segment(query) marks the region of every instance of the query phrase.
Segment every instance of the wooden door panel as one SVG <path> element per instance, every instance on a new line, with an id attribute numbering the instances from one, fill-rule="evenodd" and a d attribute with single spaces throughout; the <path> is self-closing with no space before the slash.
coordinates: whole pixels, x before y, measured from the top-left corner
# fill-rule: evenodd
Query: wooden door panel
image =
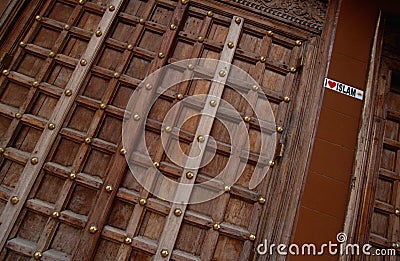
<path id="1" fill-rule="evenodd" d="M 376 118 L 380 117 L 381 121 L 377 121 L 376 126 L 379 131 L 376 131 L 374 138 L 379 142 L 374 148 L 374 152 L 378 155 L 374 171 L 376 171 L 376 178 L 374 181 L 374 190 L 371 196 L 372 202 L 371 201 L 372 208 L 368 218 L 369 220 L 368 232 L 365 236 L 367 241 L 374 246 L 374 249 L 393 248 L 397 251 L 397 256 L 400 249 L 397 245 L 400 240 L 399 231 L 399 218 L 396 209 L 398 210 L 400 199 L 399 153 L 400 149 L 399 142 L 399 131 L 400 117 L 398 117 L 400 110 L 399 105 L 400 97 L 396 79 L 400 73 L 395 69 L 399 67 L 396 62 L 386 58 L 382 60 L 378 91 L 383 97 L 379 108 L 375 113 Z M 397 260 L 395 256 L 386 256 L 379 260 Z"/>
<path id="2" fill-rule="evenodd" d="M 88 174 L 100 175 L 94 169 L 94 161 L 98 160 L 102 162 L 110 152 L 110 146 L 106 145 L 100 150 L 94 150 L 90 151 L 79 143 L 87 137 L 81 132 L 90 129 L 84 126 L 79 126 L 80 133 L 67 128 L 68 120 L 53 146 L 49 148 L 48 162 L 40 173 L 27 201 L 10 235 L 13 239 L 7 243 L 7 248 L 13 252 L 21 248 L 21 254 L 31 256 L 37 248 L 49 248 L 48 255 L 63 259 L 72 254 L 76 247 L 77 240 L 80 236 L 82 228 L 93 205 L 100 179 L 92 178 Z M 23 43 L 19 44 L 24 49 L 21 53 L 22 60 L 18 58 L 14 70 L 9 78 L 18 80 L 32 85 L 29 94 L 18 110 L 22 113 L 26 110 L 25 116 L 29 124 L 35 126 L 39 125 L 42 130 L 58 104 L 57 101 L 62 94 L 62 88 L 66 87 L 74 66 L 79 62 L 73 58 L 82 58 L 88 38 L 92 33 L 85 29 L 96 29 L 104 11 L 101 7 L 94 5 L 88 5 L 84 8 L 72 1 L 51 2 L 52 6 L 45 6 L 43 14 L 49 17 L 37 17 L 37 26 L 26 40 L 29 44 Z M 83 176 L 81 184 L 74 185 L 68 178 L 74 178 L 69 170 L 80 162 L 85 163 L 84 168 L 87 174 Z M 18 138 L 8 135 L 14 140 L 15 148 L 24 151 Z M 58 194 L 47 194 L 43 191 L 52 191 L 54 185 L 58 186 Z M 80 121 L 71 117 L 70 127 L 78 126 Z M 59 12 L 65 6 L 65 12 L 61 16 L 52 15 L 53 12 Z M 2 251 L 2 256 L 7 260 L 10 252 Z M 83 109 L 89 106 L 80 100 Z M 55 221 L 61 215 L 62 224 Z M 2 220 L 7 220 L 7 216 L 3 213 Z M 35 236 L 26 235 L 26 230 Z M 29 119 L 36 116 L 36 122 Z M 58 209 L 64 209 L 62 216 Z M 8 133 L 14 132 L 9 126 Z M 63 54 L 71 54 L 71 59 Z M 81 157 L 87 153 L 88 159 Z M 36 77 L 31 80 L 25 76 Z M 91 143 L 87 139 L 84 144 Z M 34 66 L 32 71 L 27 68 Z M 67 239 L 68 243 L 61 243 Z M 69 30 L 72 35 L 69 39 Z M 107 167 L 102 166 L 105 172 Z M 70 24 L 77 25 L 72 28 Z M 71 23 L 65 26 L 65 22 Z M 82 67 L 86 65 L 81 62 Z M 39 87 L 40 91 L 35 90 Z"/>
<path id="3" fill-rule="evenodd" d="M 266 128 L 257 121 L 252 106 L 263 112 L 268 101 L 275 117 L 265 113 L 259 116 L 263 122 L 276 121 L 277 126 L 289 127 L 298 123 L 290 121 L 291 105 L 285 96 L 292 96 L 298 91 L 300 78 L 303 74 L 297 60 L 308 52 L 307 41 L 311 34 L 305 31 L 289 29 L 281 24 L 269 21 L 265 24 L 241 17 L 239 24 L 234 19 L 235 12 L 201 1 L 186 2 L 163 0 L 99 0 L 87 1 L 59 0 L 46 2 L 39 12 L 40 16 L 20 46 L 8 74 L 1 78 L 2 88 L 0 93 L 1 147 L 5 147 L 0 175 L 0 210 L 13 207 L 8 202 L 15 193 L 27 196 L 20 210 L 13 210 L 15 221 L 8 213 L 1 216 L 11 229 L 0 257 L 6 260 L 24 259 L 36 254 L 52 260 L 88 259 L 101 260 L 148 260 L 155 256 L 160 257 L 160 251 L 168 244 L 168 258 L 175 260 L 241 260 L 248 259 L 263 228 L 260 219 L 275 192 L 273 186 L 279 167 L 268 171 L 266 179 L 254 189 L 249 189 L 249 183 L 261 152 L 261 133 Z M 237 75 L 230 75 L 225 86 L 218 86 L 206 80 L 192 80 L 175 85 L 166 91 L 164 86 L 151 86 L 150 91 L 163 93 L 153 105 L 145 121 L 145 145 L 154 165 L 147 164 L 139 145 L 123 148 L 121 137 L 125 108 L 130 97 L 145 77 L 165 65 L 188 58 L 227 59 L 253 77 L 269 100 L 257 93 L 257 87 L 248 85 L 251 79 Z M 230 172 L 229 179 L 239 178 L 236 184 L 227 188 L 219 178 L 207 188 L 211 191 L 225 190 L 224 194 L 205 203 L 183 206 L 165 201 L 150 193 L 139 184 L 125 162 L 134 162 L 133 171 L 148 174 L 147 182 L 154 187 L 154 191 L 174 195 L 175 190 L 150 175 L 156 168 L 169 178 L 178 182 L 185 179 L 184 157 L 173 160 L 167 155 L 176 155 L 181 148 L 187 155 L 193 148 L 198 130 L 203 128 L 208 129 L 216 142 L 216 154 L 209 163 L 199 169 L 192 182 L 201 183 L 215 177 L 224 169 L 230 157 L 235 157 L 235 167 Z M 195 100 L 183 102 L 172 118 L 172 128 L 165 151 L 161 143 L 161 133 L 168 132 L 163 122 L 166 116 L 177 103 L 185 98 L 217 91 L 233 108 L 223 107 L 218 113 L 226 120 L 225 125 L 218 118 L 205 127 L 201 116 L 186 118 L 202 111 L 204 104 Z M 203 60 L 194 68 L 171 68 L 161 77 L 165 86 L 182 76 L 200 72 L 211 79 L 215 73 L 217 62 Z M 234 119 L 232 110 L 236 110 L 242 118 L 246 118 L 249 135 L 249 160 L 234 150 L 228 130 L 244 145 L 244 140 Z M 33 171 L 32 182 L 24 186 L 35 152 L 44 158 L 37 170 Z M 180 219 L 176 224 L 174 213 L 176 207 L 183 209 Z M 207 152 L 199 163 L 205 163 L 211 153 Z M 271 158 L 260 158 L 265 168 Z M 234 35 L 234 47 L 226 47 Z M 50 123 L 56 124 L 56 134 L 49 133 L 53 128 Z M 278 141 L 285 141 L 284 134 L 278 134 Z M 243 167 L 243 174 L 236 171 Z"/>

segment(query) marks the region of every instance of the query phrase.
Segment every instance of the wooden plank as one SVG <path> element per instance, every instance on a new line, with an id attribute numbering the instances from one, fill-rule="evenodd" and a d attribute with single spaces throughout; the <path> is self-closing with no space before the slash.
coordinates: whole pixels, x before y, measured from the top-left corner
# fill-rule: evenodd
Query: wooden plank
<path id="1" fill-rule="evenodd" d="M 221 98 L 224 89 L 224 85 L 227 77 L 224 77 L 219 74 L 221 70 L 225 70 L 225 76 L 229 75 L 231 64 L 243 24 L 243 18 L 234 16 L 232 20 L 222 53 L 220 57 L 220 63 L 217 67 L 208 95 Z M 186 179 L 183 174 L 180 182 L 183 184 L 192 184 L 193 186 L 197 174 L 197 170 L 201 163 L 205 151 L 205 147 L 207 143 L 207 138 L 210 133 L 213 122 L 217 112 L 218 106 L 214 107 L 210 107 L 207 111 L 207 116 L 201 116 L 196 132 L 195 137 L 199 137 L 201 135 L 206 138 L 202 144 L 196 140 L 194 141 L 190 150 L 189 155 L 195 155 L 199 153 L 199 157 L 193 162 L 186 162 L 184 172 L 192 171 L 194 175 L 193 179 Z M 187 205 L 185 204 L 181 204 L 173 203 L 169 214 L 165 224 L 160 238 L 158 248 L 153 260 L 170 260 L 171 254 L 166 257 L 161 255 L 162 250 L 166 250 L 171 253 L 179 232 Z M 184 196 L 178 190 L 176 193 L 174 202 L 189 202 L 189 198 L 193 188 L 186 191 Z M 174 212 L 177 208 L 181 209 L 182 215 L 176 216 Z M 229 41 L 233 42 L 234 46 L 232 49 L 227 46 Z M 204 249 L 204 252 L 211 252 L 210 249 Z M 239 20 L 239 24 L 235 21 L 237 17 Z M 198 151 L 200 147 L 201 152 Z"/>
<path id="2" fill-rule="evenodd" d="M 0 230 L 0 248 L 3 247 L 14 223 L 18 215 L 23 208 L 23 204 L 27 198 L 35 180 L 43 164 L 52 144 L 55 140 L 68 112 L 72 105 L 80 87 L 94 60 L 105 37 L 97 37 L 93 35 L 82 58 L 87 60 L 87 65 L 79 65 L 76 67 L 68 84 L 69 88 L 72 92 L 72 96 L 62 96 L 50 119 L 56 126 L 54 130 L 45 129 L 42 135 L 36 145 L 34 152 L 31 157 L 38 157 L 38 163 L 34 165 L 32 164 L 27 164 L 15 189 L 14 194 L 19 197 L 20 203 L 16 205 L 12 205 L 9 201 L 4 209 L 4 211 L 0 218 L 1 225 Z M 115 19 L 117 12 L 123 2 L 121 1 L 114 0 L 109 3 L 115 6 L 115 11 L 107 10 L 105 13 L 98 26 L 104 33 L 106 35 L 111 26 L 111 22 Z"/>

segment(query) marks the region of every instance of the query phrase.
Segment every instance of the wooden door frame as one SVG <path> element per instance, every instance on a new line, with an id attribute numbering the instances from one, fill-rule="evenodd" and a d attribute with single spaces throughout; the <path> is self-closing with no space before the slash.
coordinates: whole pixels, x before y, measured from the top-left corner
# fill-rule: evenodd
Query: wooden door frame
<path id="1" fill-rule="evenodd" d="M 317 69 L 308 75 L 308 78 L 300 80 L 300 85 L 309 86 L 303 96 L 293 97 L 293 99 L 303 100 L 291 106 L 297 112 L 290 116 L 291 120 L 297 120 L 301 122 L 296 127 L 287 131 L 287 140 L 291 140 L 287 149 L 292 151 L 291 159 L 297 159 L 296 161 L 292 160 L 287 160 L 286 165 L 280 167 L 280 174 L 276 180 L 276 184 L 280 184 L 278 191 L 282 197 L 280 201 L 273 206 L 276 211 L 272 216 L 268 216 L 267 220 L 261 221 L 263 228 L 263 232 L 257 237 L 262 238 L 274 238 L 280 243 L 289 243 L 293 238 L 293 232 L 296 227 L 296 222 L 301 201 L 301 197 L 305 184 L 316 132 L 324 92 L 323 81 L 328 71 L 329 65 L 338 18 L 340 8 L 341 0 L 330 0 L 326 14 L 322 33 L 313 38 L 311 43 L 313 47 L 312 55 L 306 60 L 307 66 L 303 69 L 312 68 Z M 11 52 L 15 49 L 15 44 L 21 39 L 36 11 L 44 1 L 42 0 L 36 0 L 28 1 L 20 1 L 19 8 L 14 8 L 6 15 L 13 18 L 13 22 L 18 21 L 18 24 L 8 22 L 4 24 L 0 36 L 1 41 L 8 34 L 4 32 L 18 31 L 13 42 L 3 44 L 2 49 Z M 23 8 L 28 5 L 32 8 Z M 282 256 L 278 260 L 286 258 Z M 4 21 L 2 16 L 0 21 Z M 20 15 L 23 11 L 24 15 Z"/>
<path id="2" fill-rule="evenodd" d="M 302 122 L 297 127 L 288 131 L 286 140 L 291 142 L 286 149 L 292 153 L 290 162 L 280 167 L 279 174 L 275 184 L 277 185 L 276 193 L 282 197 L 279 204 L 274 204 L 271 216 L 270 210 L 263 217 L 266 221 L 262 221 L 263 233 L 259 236 L 273 243 L 289 244 L 293 242 L 302 196 L 306 182 L 311 156 L 313 149 L 324 93 L 323 82 L 328 72 L 339 15 L 342 0 L 330 0 L 327 8 L 326 17 L 321 35 L 312 44 L 316 46 L 310 59 L 305 61 L 305 63 L 316 63 L 311 67 L 317 69 L 314 73 L 310 74 L 308 79 L 302 79 L 300 85 L 312 86 L 303 97 L 300 96 L 295 98 L 304 101 L 296 103 L 297 108 L 292 108 L 297 114 L 293 113 L 289 116 L 290 120 L 296 119 Z M 272 260 L 286 260 L 286 256 L 271 256 Z M 259 257 L 259 260 L 267 260 L 269 257 L 265 255 Z"/>
<path id="3" fill-rule="evenodd" d="M 374 143 L 373 139 L 375 126 L 374 119 L 374 113 L 376 112 L 379 94 L 377 86 L 380 72 L 382 57 L 384 22 L 384 17 L 380 11 L 376 24 L 371 56 L 370 55 L 369 69 L 365 94 L 365 100 L 362 113 L 361 125 L 359 130 L 358 139 L 351 190 L 344 226 L 344 232 L 348 237 L 348 243 L 355 243 L 364 244 L 366 239 L 362 235 L 365 228 L 364 224 L 366 216 L 370 210 L 371 200 L 373 200 L 373 191 L 375 176 L 372 170 L 375 164 L 372 156 Z M 351 256 L 341 256 L 339 260 L 350 260 Z"/>

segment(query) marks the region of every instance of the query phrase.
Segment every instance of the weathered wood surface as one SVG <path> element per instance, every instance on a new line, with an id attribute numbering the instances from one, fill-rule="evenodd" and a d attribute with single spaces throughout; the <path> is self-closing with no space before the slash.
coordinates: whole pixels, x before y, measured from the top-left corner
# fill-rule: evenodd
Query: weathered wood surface
<path id="1" fill-rule="evenodd" d="M 0 185 L 0 232 L 3 244 L 0 260 L 30 259 L 38 250 L 45 258 L 57 260 L 81 259 L 110 260 L 149 260 L 167 245 L 169 252 L 168 258 L 175 260 L 247 260 L 263 237 L 274 238 L 276 229 L 281 237 L 284 230 L 278 224 L 283 214 L 283 204 L 293 197 L 299 199 L 303 175 L 291 174 L 293 158 L 300 154 L 306 158 L 310 149 L 293 146 L 302 138 L 312 134 L 313 129 L 309 128 L 303 134 L 298 131 L 306 114 L 304 103 L 313 101 L 307 83 L 311 81 L 316 67 L 318 34 L 283 22 L 259 16 L 222 3 L 197 0 L 186 3 L 166 0 L 97 0 L 89 1 L 57 0 L 35 5 L 40 19 L 26 25 L 27 34 L 20 39 L 14 34 L 9 38 L 25 42 L 15 49 L 13 62 L 8 69 L 10 73 L 0 77 L 0 147 L 5 149 L 1 156 Z M 253 120 L 246 124 L 250 134 L 250 156 L 241 177 L 229 192 L 209 202 L 182 207 L 183 213 L 178 223 L 173 213 L 176 206 L 155 197 L 137 183 L 126 164 L 126 158 L 122 154 L 121 131 L 125 108 L 132 93 L 146 76 L 167 64 L 187 58 L 225 58 L 249 73 L 267 95 L 278 126 L 283 126 L 283 133 L 278 133 L 278 140 L 289 145 L 285 155 L 268 173 L 262 184 L 250 191 L 248 185 L 260 151 L 260 126 Z M 163 150 L 160 138 L 164 116 L 178 102 L 177 93 L 186 96 L 208 93 L 218 89 L 218 94 L 242 115 L 254 116 L 250 105 L 228 84 L 215 89 L 209 81 L 194 80 L 177 86 L 160 96 L 150 112 L 146 122 L 146 145 L 153 160 L 160 163 L 159 170 L 171 179 L 180 180 L 184 169 L 170 161 Z M 232 148 L 225 128 L 219 121 L 203 121 L 198 117 L 184 124 L 181 131 L 172 132 L 170 138 L 179 140 L 181 147 L 189 153 L 197 133 L 210 133 L 218 144 L 217 154 L 209 164 L 199 169 L 193 182 L 203 182 L 215 176 L 225 166 Z M 243 94 L 257 106 L 259 96 L 248 87 L 240 87 Z M 155 171 L 151 166 L 145 167 L 139 152 L 131 154 L 138 167 L 146 172 Z M 236 32 L 229 28 L 234 16 L 242 16 L 242 21 Z M 306 65 L 294 72 L 289 71 L 301 56 L 305 57 Z M 227 35 L 235 34 L 234 49 L 226 49 Z M 294 195 L 284 185 L 299 186 Z M 195 110 L 197 105 L 193 104 L 182 110 L 181 115 L 191 109 Z M 310 110 L 316 115 L 318 106 L 313 102 Z M 17 195 L 20 201 L 14 205 L 10 199 Z M 38 158 L 38 164 L 30 163 L 33 156 Z M 212 228 L 216 222 L 221 226 L 218 231 Z M 249 234 L 255 234 L 255 241 L 249 239 Z M 291 97 L 291 102 L 285 102 L 283 97 Z M 139 204 L 141 199 L 146 199 L 146 205 Z M 87 65 L 81 65 L 81 59 L 86 59 Z M 178 27 L 172 31 L 170 24 L 174 24 Z M 55 124 L 54 129 L 49 129 L 49 123 Z M 294 219 L 295 210 L 288 217 Z M 162 51 L 166 57 L 157 56 Z M 230 57 L 225 57 L 225 48 Z M 261 196 L 266 202 L 258 201 Z"/>

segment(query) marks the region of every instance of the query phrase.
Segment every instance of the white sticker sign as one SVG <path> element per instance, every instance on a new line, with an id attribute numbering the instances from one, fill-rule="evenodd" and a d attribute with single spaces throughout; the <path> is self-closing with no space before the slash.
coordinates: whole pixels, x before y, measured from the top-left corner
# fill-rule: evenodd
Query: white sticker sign
<path id="1" fill-rule="evenodd" d="M 335 91 L 346 95 L 363 101 L 364 91 L 358 89 L 347 85 L 328 78 L 325 78 L 324 83 L 324 87 Z"/>

